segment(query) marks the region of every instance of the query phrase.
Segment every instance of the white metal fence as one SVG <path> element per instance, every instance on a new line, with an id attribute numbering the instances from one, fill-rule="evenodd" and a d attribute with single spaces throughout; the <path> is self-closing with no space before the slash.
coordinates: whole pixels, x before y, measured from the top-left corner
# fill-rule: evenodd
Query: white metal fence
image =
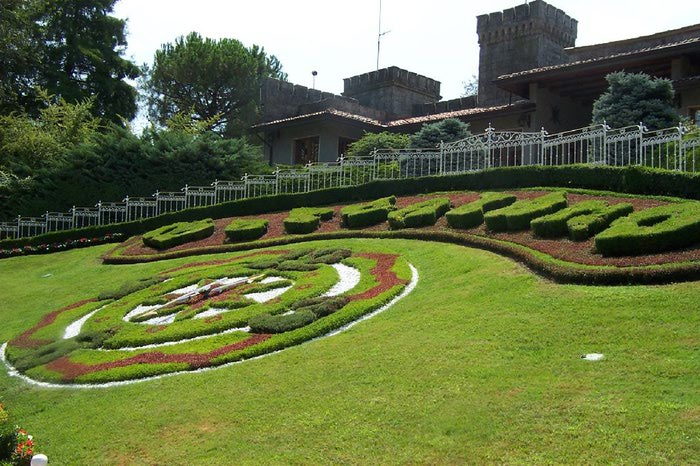
<path id="1" fill-rule="evenodd" d="M 635 126 L 613 129 L 604 124 L 549 135 L 544 129 L 538 132 L 498 132 L 490 126 L 484 133 L 451 143 L 444 143 L 433 149 L 377 150 L 370 157 L 342 158 L 330 163 L 311 163 L 301 168 L 278 169 L 270 175 L 246 175 L 237 181 L 215 181 L 209 186 L 186 186 L 177 192 L 156 192 L 149 198 L 134 198 L 127 196 L 120 202 L 98 202 L 92 207 L 74 207 L 66 213 L 48 212 L 39 217 L 18 216 L 15 221 L 0 223 L 0 239 L 28 237 L 50 232 L 96 225 L 106 225 L 146 218 L 194 207 L 207 206 L 234 200 L 277 194 L 307 192 L 327 188 L 359 185 L 375 180 L 399 179 L 457 174 L 499 167 L 537 165 L 562 165 L 580 163 L 615 166 L 638 165 L 680 171 L 700 172 L 700 134 L 696 131 L 692 133 L 682 126 L 649 132 L 642 123 Z"/>

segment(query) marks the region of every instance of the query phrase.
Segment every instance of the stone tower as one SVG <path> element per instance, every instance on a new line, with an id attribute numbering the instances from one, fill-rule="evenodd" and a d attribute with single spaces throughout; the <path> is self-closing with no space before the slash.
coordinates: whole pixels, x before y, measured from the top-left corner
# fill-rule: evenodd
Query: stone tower
<path id="1" fill-rule="evenodd" d="M 393 66 L 344 79 L 344 89 L 343 96 L 357 99 L 361 105 L 381 110 L 387 113 L 388 119 L 401 118 L 412 115 L 415 107 L 428 103 L 434 103 L 440 101 L 440 82 L 404 69 Z"/>
<path id="2" fill-rule="evenodd" d="M 567 15 L 561 10 L 540 0 L 535 0 L 503 11 L 477 16 L 477 32 L 480 46 L 479 65 L 479 79 L 478 102 L 481 107 L 505 104 L 509 103 L 510 97 L 507 92 L 498 88 L 491 82 L 502 75 L 540 67 L 565 63 L 568 60 L 563 48 L 574 46 L 577 33 L 577 21 Z"/>

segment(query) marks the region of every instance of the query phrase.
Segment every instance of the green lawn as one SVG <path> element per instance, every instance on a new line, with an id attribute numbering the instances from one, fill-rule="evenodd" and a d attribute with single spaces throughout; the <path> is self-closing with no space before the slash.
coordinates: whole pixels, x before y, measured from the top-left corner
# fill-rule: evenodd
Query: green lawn
<path id="1" fill-rule="evenodd" d="M 0 370 L 0 393 L 6 405 L 35 437 L 53 465 L 66 464 L 462 464 L 467 463 L 698 464 L 700 447 L 700 282 L 664 286 L 598 287 L 559 285 L 543 280 L 512 261 L 490 253 L 451 245 L 403 240 L 334 240 L 286 247 L 345 247 L 402 254 L 421 274 L 415 291 L 388 311 L 331 338 L 314 341 L 265 358 L 197 374 L 186 374 L 109 389 L 44 389 L 32 387 Z M 207 256 L 128 266 L 103 266 L 98 257 L 112 247 L 108 245 L 53 254 L 0 260 L 3 302 L 0 308 L 0 343 L 14 337 L 36 323 L 47 312 L 135 279 Z M 599 362 L 582 361 L 581 353 L 602 352 L 607 358 Z"/>

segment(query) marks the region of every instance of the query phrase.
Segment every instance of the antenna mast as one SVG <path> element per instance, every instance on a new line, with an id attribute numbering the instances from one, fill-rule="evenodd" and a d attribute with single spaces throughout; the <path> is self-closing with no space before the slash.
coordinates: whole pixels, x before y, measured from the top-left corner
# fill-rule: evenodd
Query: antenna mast
<path id="1" fill-rule="evenodd" d="M 386 34 L 390 32 L 391 31 L 388 31 L 382 32 L 381 22 L 382 6 L 382 0 L 379 0 L 379 10 L 378 29 L 377 52 L 376 69 L 379 70 L 379 63 L 380 49 L 381 37 Z"/>

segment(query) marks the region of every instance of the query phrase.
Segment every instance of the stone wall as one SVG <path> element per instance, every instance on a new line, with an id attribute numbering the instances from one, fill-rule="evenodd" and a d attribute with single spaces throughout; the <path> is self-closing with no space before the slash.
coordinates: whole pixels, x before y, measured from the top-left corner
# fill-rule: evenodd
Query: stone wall
<path id="1" fill-rule="evenodd" d="M 477 16 L 477 31 L 480 46 L 479 67 L 479 106 L 484 107 L 509 103 L 510 95 L 496 86 L 491 82 L 502 75 L 534 68 L 564 63 L 569 60 L 564 48 L 574 46 L 577 33 L 577 21 L 567 15 L 561 10 L 540 0 L 535 1 L 498 12 Z"/>

